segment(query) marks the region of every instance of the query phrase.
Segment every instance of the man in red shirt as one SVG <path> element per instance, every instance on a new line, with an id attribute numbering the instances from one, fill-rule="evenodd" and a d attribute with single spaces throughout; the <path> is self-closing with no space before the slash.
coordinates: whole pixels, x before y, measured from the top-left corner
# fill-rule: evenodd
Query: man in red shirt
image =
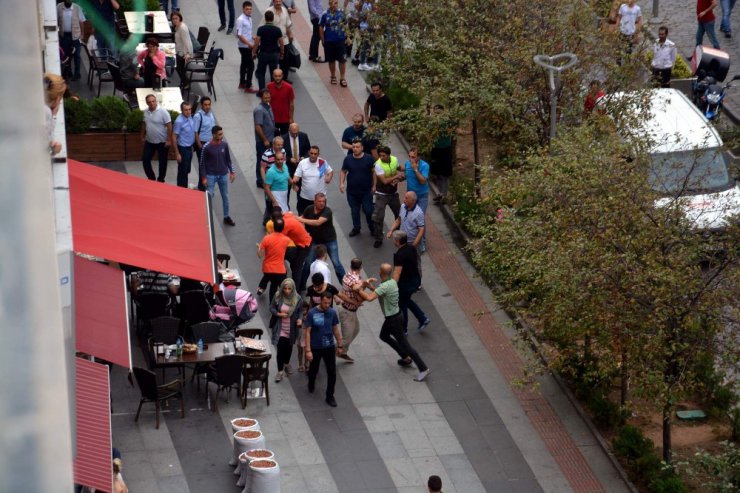
<path id="1" fill-rule="evenodd" d="M 287 236 L 283 234 L 285 224 L 282 219 L 275 219 L 273 222 L 274 231 L 264 237 L 261 243 L 257 245 L 258 249 L 258 256 L 263 259 L 262 268 L 263 276 L 259 284 L 257 295 L 261 297 L 269 282 L 269 299 L 272 300 L 279 286 L 286 277 L 285 256 L 290 240 Z"/>
<path id="2" fill-rule="evenodd" d="M 696 46 L 702 45 L 705 32 L 707 34 L 712 45 L 716 49 L 720 49 L 720 45 L 715 32 L 715 17 L 713 10 L 718 4 L 718 0 L 697 0 L 696 8 L 698 25 L 697 24 L 696 41 Z"/>
<path id="3" fill-rule="evenodd" d="M 274 116 L 276 131 L 275 135 L 281 135 L 287 133 L 290 125 L 293 121 L 295 95 L 291 84 L 284 80 L 284 72 L 280 69 L 273 70 L 273 81 L 267 84 L 266 88 L 271 93 L 271 106 Z"/>

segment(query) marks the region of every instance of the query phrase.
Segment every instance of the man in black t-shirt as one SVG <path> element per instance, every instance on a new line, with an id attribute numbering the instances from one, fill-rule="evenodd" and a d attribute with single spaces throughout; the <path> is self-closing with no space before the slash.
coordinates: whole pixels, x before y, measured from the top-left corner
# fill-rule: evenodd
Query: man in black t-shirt
<path id="1" fill-rule="evenodd" d="M 331 209 L 326 206 L 326 194 L 319 192 L 314 196 L 314 204 L 307 207 L 301 216 L 296 218 L 305 225 L 307 230 L 312 237 L 311 252 L 308 260 L 305 262 L 301 280 L 298 284 L 298 289 L 303 292 L 309 273 L 310 265 L 315 259 L 314 247 L 319 244 L 325 245 L 335 270 L 338 279 L 342 280 L 345 274 L 345 270 L 339 258 L 337 236 L 333 223 L 333 214 Z"/>
<path id="2" fill-rule="evenodd" d="M 374 237 L 374 226 L 372 218 L 373 208 L 373 195 L 375 190 L 376 176 L 374 170 L 374 159 L 363 151 L 363 141 L 359 138 L 355 138 L 352 142 L 352 154 L 344 158 L 340 176 L 340 192 L 344 194 L 346 181 L 347 200 L 350 205 L 353 228 L 349 234 L 350 237 L 358 235 L 361 229 L 360 209 L 364 212 L 370 232 Z"/>
<path id="3" fill-rule="evenodd" d="M 265 24 L 259 27 L 255 35 L 255 41 L 253 50 L 253 54 L 258 57 L 258 61 L 256 73 L 260 91 L 265 90 L 265 69 L 269 67 L 270 75 L 278 67 L 278 63 L 284 56 L 284 48 L 283 35 L 281 29 L 273 24 L 274 18 L 274 12 L 268 10 L 264 13 Z"/>
<path id="4" fill-rule="evenodd" d="M 368 120 L 370 116 L 377 116 L 379 121 L 381 122 L 392 116 L 392 104 L 390 99 L 383 91 L 381 83 L 376 82 L 371 85 L 371 93 L 365 103 L 364 107 L 365 119 Z"/>
<path id="5" fill-rule="evenodd" d="M 407 243 L 407 233 L 401 230 L 397 230 L 392 233 L 392 237 L 395 245 L 398 249 L 394 255 L 393 262 L 394 266 L 392 274 L 393 279 L 397 282 L 399 290 L 399 306 L 403 315 L 404 325 L 404 331 L 407 332 L 408 322 L 408 310 L 410 309 L 417 319 L 419 324 L 416 330 L 420 331 L 427 327 L 431 322 L 423 311 L 411 298 L 414 293 L 421 287 L 421 278 L 419 268 L 419 260 L 418 253 L 415 247 Z"/>

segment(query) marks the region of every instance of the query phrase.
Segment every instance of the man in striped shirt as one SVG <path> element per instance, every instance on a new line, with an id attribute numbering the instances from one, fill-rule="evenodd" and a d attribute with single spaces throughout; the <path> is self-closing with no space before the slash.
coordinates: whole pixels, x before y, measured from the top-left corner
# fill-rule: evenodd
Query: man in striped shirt
<path id="1" fill-rule="evenodd" d="M 354 359 L 348 355 L 349 348 L 352 342 L 357 336 L 360 330 L 359 322 L 357 312 L 363 301 L 355 288 L 359 284 L 364 283 L 361 276 L 362 266 L 362 261 L 358 258 L 352 258 L 350 266 L 350 271 L 345 274 L 342 280 L 342 302 L 337 309 L 339 317 L 344 348 L 344 352 L 339 357 L 353 364 Z"/>

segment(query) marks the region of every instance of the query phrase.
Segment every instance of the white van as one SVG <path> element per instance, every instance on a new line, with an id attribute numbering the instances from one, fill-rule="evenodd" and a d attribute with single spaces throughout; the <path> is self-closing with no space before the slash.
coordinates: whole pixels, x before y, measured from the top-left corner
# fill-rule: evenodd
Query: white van
<path id="1" fill-rule="evenodd" d="M 687 217 L 701 230 L 718 230 L 725 227 L 729 218 L 740 214 L 740 191 L 729 156 L 724 150 L 721 137 L 693 103 L 681 92 L 675 89 L 650 89 L 646 94 L 649 99 L 650 116 L 642 120 L 639 128 L 633 129 L 637 134 L 651 139 L 651 164 L 650 183 L 652 188 L 668 197 L 658 201 L 656 206 L 666 205 L 679 194 Z M 647 104 L 638 111 L 645 111 Z"/>

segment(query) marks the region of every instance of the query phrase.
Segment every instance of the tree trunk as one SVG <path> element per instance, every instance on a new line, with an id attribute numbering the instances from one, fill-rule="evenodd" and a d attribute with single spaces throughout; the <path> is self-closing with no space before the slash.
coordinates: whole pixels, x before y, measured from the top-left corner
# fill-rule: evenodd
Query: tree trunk
<path id="1" fill-rule="evenodd" d="M 622 347 L 621 354 L 621 359 L 620 378 L 621 382 L 620 395 L 620 403 L 623 408 L 626 404 L 628 399 L 629 383 L 629 373 L 627 367 L 627 357 L 626 350 Z"/>
<path id="2" fill-rule="evenodd" d="M 481 198 L 481 181 L 480 164 L 479 149 L 478 136 L 477 119 L 474 118 L 472 121 L 472 132 L 474 152 L 474 186 L 476 198 L 479 199 Z"/>
<path id="3" fill-rule="evenodd" d="M 672 405 L 666 404 L 663 409 L 662 421 L 663 419 L 662 428 L 662 437 L 663 455 L 663 459 L 666 463 L 671 464 L 672 458 L 671 426 Z"/>

